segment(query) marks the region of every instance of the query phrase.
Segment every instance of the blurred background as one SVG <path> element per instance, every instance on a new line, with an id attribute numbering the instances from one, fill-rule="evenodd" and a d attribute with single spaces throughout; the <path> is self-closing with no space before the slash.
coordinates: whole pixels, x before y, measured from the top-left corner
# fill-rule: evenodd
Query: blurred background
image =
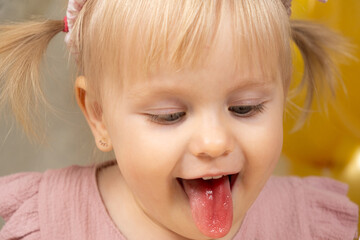
<path id="1" fill-rule="evenodd" d="M 315 0 L 293 0 L 293 18 L 312 20 L 325 25 L 347 37 L 354 46 L 352 53 L 355 58 L 343 64 L 340 69 L 343 85 L 339 84 L 336 94 L 336 98 L 326 104 L 327 111 L 321 111 L 314 105 L 313 111 L 308 120 L 301 130 L 294 133 L 289 133 L 295 120 L 290 114 L 286 115 L 285 122 L 283 155 L 286 159 L 287 169 L 287 174 L 302 176 L 314 175 L 330 177 L 349 184 L 349 191 L 348 195 L 350 199 L 360 205 L 360 83 L 360 0 L 336 1 L 330 0 L 325 5 Z M 300 81 L 299 74 L 302 70 L 302 62 L 298 53 L 295 61 L 294 84 Z M 293 101 L 300 104 L 303 98 L 301 94 Z"/>
<path id="2" fill-rule="evenodd" d="M 43 66 L 44 88 L 49 103 L 54 107 L 54 111 L 44 110 L 46 138 L 41 145 L 31 143 L 16 125 L 11 115 L 3 111 L 0 116 L 0 176 L 26 171 L 43 171 L 50 168 L 60 168 L 75 164 L 83 165 L 112 158 L 112 156 L 102 154 L 97 151 L 90 131 L 76 103 L 73 91 L 73 83 L 75 78 L 74 63 L 68 62 L 66 48 L 64 42 L 64 34 L 59 34 L 52 41 L 46 54 Z M 285 114 L 284 147 L 283 154 L 275 171 L 274 175 L 291 175 L 306 176 L 310 175 L 327 176 L 349 184 L 349 198 L 360 206 L 360 72 L 360 62 L 355 60 L 351 60 L 340 67 L 345 88 L 338 88 L 336 100 L 328 103 L 328 112 L 320 111 L 315 108 L 302 129 L 294 133 L 290 133 L 296 119 L 296 114 Z M 331 0 L 326 5 L 314 0 L 293 0 L 293 19 L 310 19 L 330 27 L 346 36 L 356 47 L 353 53 L 360 60 L 360 0 L 337 1 Z M 62 19 L 65 14 L 67 1 L 31 0 L 0 0 L 0 22 L 19 21 L 36 16 L 53 19 Z M 300 58 L 297 54 L 295 64 L 295 86 L 300 80 L 299 74 L 302 70 L 302 63 Z M 293 101 L 301 106 L 303 96 L 301 95 Z M 0 218 L 0 229 L 3 223 Z"/>

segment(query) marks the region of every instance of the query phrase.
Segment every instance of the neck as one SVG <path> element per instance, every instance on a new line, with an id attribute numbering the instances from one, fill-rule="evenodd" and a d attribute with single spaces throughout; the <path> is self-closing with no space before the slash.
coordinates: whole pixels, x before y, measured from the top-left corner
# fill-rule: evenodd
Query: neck
<path id="1" fill-rule="evenodd" d="M 117 165 L 108 167 L 98 172 L 97 178 L 99 190 L 106 208 L 110 216 L 114 223 L 123 235 L 128 239 L 154 239 L 188 240 L 175 233 L 165 228 L 161 225 L 154 221 L 142 210 L 122 177 Z"/>

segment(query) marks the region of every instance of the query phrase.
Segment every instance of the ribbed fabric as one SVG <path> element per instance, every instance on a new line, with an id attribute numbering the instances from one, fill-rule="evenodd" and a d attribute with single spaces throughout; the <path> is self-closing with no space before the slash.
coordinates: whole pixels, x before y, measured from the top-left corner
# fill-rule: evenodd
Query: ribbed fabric
<path id="1" fill-rule="evenodd" d="M 61 240 L 101 240 L 105 239 L 120 240 L 126 239 L 117 228 L 109 216 L 100 196 L 96 181 L 96 169 L 112 164 L 108 162 L 99 166 L 90 166 L 86 167 L 74 166 L 58 170 L 50 170 L 43 173 L 22 173 L 0 178 L 0 214 L 6 222 L 5 226 L 0 230 L 0 240 L 13 240 L 18 239 L 33 240 Z M 347 185 L 328 178 L 312 177 L 303 178 L 293 177 L 271 177 L 256 200 L 248 211 L 243 223 L 234 240 L 272 239 L 283 240 L 304 240 L 353 240 L 355 236 L 358 222 L 358 206 L 350 201 L 346 196 L 347 190 Z"/>

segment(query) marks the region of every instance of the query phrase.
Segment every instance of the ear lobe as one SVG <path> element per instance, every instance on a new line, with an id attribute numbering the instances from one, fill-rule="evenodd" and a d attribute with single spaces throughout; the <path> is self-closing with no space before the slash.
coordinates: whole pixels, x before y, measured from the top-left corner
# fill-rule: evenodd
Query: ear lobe
<path id="1" fill-rule="evenodd" d="M 103 117 L 101 105 L 99 103 L 87 87 L 87 81 L 84 76 L 80 76 L 76 79 L 75 86 L 75 93 L 77 102 L 83 113 L 90 127 L 92 132 L 95 139 L 96 144 L 99 149 L 104 152 L 108 152 L 112 150 L 112 146 Z"/>

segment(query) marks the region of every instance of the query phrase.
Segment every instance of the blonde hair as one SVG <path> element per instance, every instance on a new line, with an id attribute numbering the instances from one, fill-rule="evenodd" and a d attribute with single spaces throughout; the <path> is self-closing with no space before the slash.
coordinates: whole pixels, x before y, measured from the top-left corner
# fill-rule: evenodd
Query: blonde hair
<path id="1" fill-rule="evenodd" d="M 135 76 L 142 76 L 155 71 L 164 61 L 176 71 L 188 67 L 196 67 L 204 60 L 203 47 L 216 39 L 219 25 L 225 14 L 229 14 L 224 9 L 229 8 L 233 23 L 234 41 L 236 56 L 246 53 L 251 63 L 261 65 L 272 64 L 272 68 L 267 66 L 264 70 L 273 69 L 283 81 L 285 90 L 290 86 L 292 71 L 291 39 L 295 42 L 301 51 L 305 62 L 304 77 L 300 87 L 307 86 L 306 108 L 310 107 L 315 93 L 327 88 L 334 89 L 336 68 L 332 53 L 337 51 L 341 45 L 341 38 L 328 30 L 312 23 L 300 21 L 290 21 L 281 0 L 235 0 L 227 1 L 215 0 L 211 1 L 203 0 L 139 0 L 135 1 L 125 0 L 88 0 L 79 14 L 71 36 L 77 56 L 79 74 L 85 75 L 89 83 L 88 88 L 101 100 L 104 82 L 109 80 L 121 84 L 130 79 L 134 80 Z M 63 29 L 63 21 L 46 20 L 10 25 L 0 26 L 0 105 L 8 101 L 18 121 L 28 134 L 34 134 L 33 122 L 34 110 L 39 103 L 44 101 L 39 81 L 39 67 L 42 56 L 50 40 Z M 252 57 L 252 53 L 261 54 L 261 57 Z M 255 63 L 260 59 L 263 63 Z"/>
<path id="2" fill-rule="evenodd" d="M 46 20 L 44 21 L 32 21 L 25 23 L 19 23 L 11 25 L 4 25 L 0 26 L 0 107 L 8 102 L 17 120 L 23 127 L 26 133 L 33 136 L 37 136 L 36 132 L 33 126 L 37 121 L 37 114 L 40 103 L 46 103 L 43 93 L 41 89 L 39 66 L 47 46 L 52 38 L 63 29 L 63 21 Z"/>

